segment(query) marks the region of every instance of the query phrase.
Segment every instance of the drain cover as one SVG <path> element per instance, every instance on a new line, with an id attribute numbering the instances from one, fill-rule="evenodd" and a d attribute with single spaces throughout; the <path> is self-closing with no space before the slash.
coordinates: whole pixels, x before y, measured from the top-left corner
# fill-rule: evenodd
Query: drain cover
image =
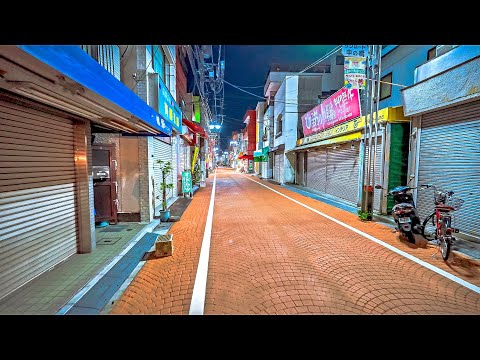
<path id="1" fill-rule="evenodd" d="M 121 239 L 121 237 L 117 237 L 113 238 L 104 238 L 98 241 L 97 240 L 97 245 L 112 245 L 116 243 L 117 241 Z"/>
<path id="2" fill-rule="evenodd" d="M 101 232 L 119 232 L 123 231 L 128 227 L 126 226 L 112 225 L 114 226 L 108 226 L 101 230 Z"/>

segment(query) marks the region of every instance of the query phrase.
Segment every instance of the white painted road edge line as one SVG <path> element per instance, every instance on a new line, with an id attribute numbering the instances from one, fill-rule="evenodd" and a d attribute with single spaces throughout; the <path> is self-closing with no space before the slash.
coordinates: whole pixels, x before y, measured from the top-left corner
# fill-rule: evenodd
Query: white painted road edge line
<path id="1" fill-rule="evenodd" d="M 189 311 L 189 315 L 204 315 L 204 309 L 206 289 L 206 285 L 208 273 L 209 254 L 212 229 L 214 204 L 216 184 L 216 169 L 215 171 L 210 201 L 201 249 L 199 259 L 193 290 L 192 298 Z"/>
<path id="2" fill-rule="evenodd" d="M 109 264 L 108 264 L 78 292 L 59 310 L 57 311 L 56 315 L 65 315 L 86 293 L 128 252 L 147 232 L 152 232 L 153 229 L 159 224 L 160 220 L 155 220 L 149 224 L 139 233 L 132 239 L 127 247 L 119 254 L 114 257 Z"/>
<path id="3" fill-rule="evenodd" d="M 326 218 L 356 233 L 365 237 L 370 240 L 375 242 L 402 256 L 443 276 L 475 292 L 480 294 L 480 287 L 470 283 L 458 277 L 443 270 L 397 248 L 374 237 L 357 229 L 334 218 L 317 210 L 294 199 L 268 186 L 246 176 L 242 175 L 244 177 L 294 202 Z"/>

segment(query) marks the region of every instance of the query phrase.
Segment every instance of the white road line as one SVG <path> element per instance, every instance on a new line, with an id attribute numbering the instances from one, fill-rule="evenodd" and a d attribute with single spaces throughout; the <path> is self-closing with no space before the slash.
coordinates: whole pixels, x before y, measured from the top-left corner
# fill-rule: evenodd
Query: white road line
<path id="1" fill-rule="evenodd" d="M 363 236 L 372 241 L 391 250 L 400 255 L 445 277 L 475 292 L 480 294 L 480 287 L 470 283 L 458 277 L 443 270 L 397 248 L 374 237 L 357 229 L 334 218 L 296 200 L 257 181 L 246 176 L 242 175 L 244 177 L 294 202 L 326 218 L 358 234 Z"/>
<path id="2" fill-rule="evenodd" d="M 204 233 L 195 280 L 190 308 L 189 315 L 204 315 L 204 310 L 206 287 L 208 272 L 209 255 L 213 220 L 214 201 L 215 197 L 216 181 L 216 169 L 215 172 L 211 196 Z"/>

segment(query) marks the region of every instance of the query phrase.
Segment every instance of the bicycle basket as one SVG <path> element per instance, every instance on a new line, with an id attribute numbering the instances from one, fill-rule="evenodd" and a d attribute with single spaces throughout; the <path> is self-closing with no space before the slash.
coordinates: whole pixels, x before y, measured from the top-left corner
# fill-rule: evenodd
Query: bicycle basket
<path id="1" fill-rule="evenodd" d="M 459 198 L 454 198 L 450 200 L 447 205 L 451 206 L 452 207 L 456 210 L 460 209 L 460 208 L 464 202 L 464 200 Z"/>

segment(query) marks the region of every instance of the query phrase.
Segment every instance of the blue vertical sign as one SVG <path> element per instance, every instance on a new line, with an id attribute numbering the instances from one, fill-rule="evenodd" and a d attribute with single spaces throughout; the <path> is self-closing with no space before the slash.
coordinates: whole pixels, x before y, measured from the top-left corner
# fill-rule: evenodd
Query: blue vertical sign
<path id="1" fill-rule="evenodd" d="M 165 120 L 172 124 L 172 125 L 180 134 L 182 131 L 182 118 L 181 111 L 178 105 L 170 93 L 170 92 L 160 79 L 159 84 L 159 112 Z"/>

